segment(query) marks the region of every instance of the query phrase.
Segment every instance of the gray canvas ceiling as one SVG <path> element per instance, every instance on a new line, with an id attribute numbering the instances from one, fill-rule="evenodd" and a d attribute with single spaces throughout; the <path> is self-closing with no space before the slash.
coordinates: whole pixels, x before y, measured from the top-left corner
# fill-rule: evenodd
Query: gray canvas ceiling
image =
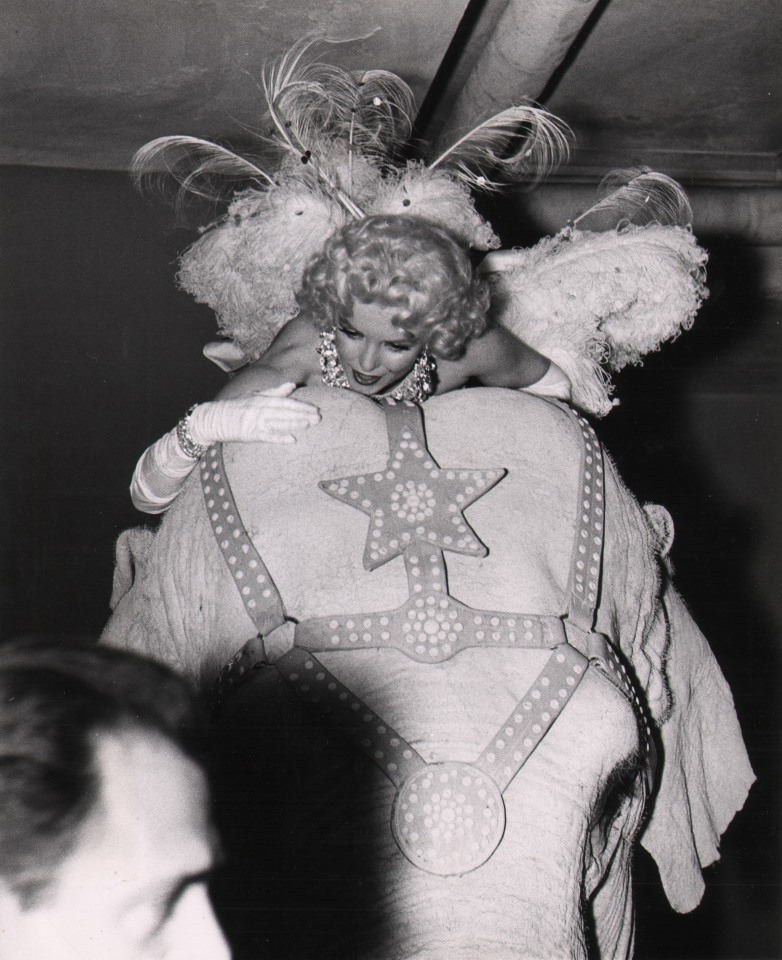
<path id="1" fill-rule="evenodd" d="M 782 5 L 779 0 L 458 0 L 270 0 L 5 0 L 0 19 L 4 39 L 0 80 L 0 163 L 124 170 L 136 148 L 153 137 L 173 133 L 210 137 L 237 136 L 259 119 L 257 79 L 262 63 L 308 33 L 360 40 L 333 48 L 333 59 L 351 68 L 384 67 L 402 75 L 416 92 L 424 131 L 432 139 L 452 128 L 468 126 L 523 97 L 536 97 L 574 126 L 580 147 L 564 176 L 581 176 L 638 160 L 701 182 L 776 184 L 779 180 L 782 143 Z"/>

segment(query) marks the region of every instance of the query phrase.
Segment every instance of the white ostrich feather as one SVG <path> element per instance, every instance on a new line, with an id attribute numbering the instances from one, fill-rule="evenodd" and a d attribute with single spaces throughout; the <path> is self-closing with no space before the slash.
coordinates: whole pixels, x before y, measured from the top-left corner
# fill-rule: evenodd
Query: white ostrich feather
<path id="1" fill-rule="evenodd" d="M 259 188 L 274 185 L 274 176 L 254 162 L 220 145 L 195 137 L 174 135 L 158 138 L 142 146 L 134 155 L 131 162 L 131 173 L 134 183 L 139 189 L 167 194 L 172 181 L 177 184 L 175 203 L 179 213 L 188 196 L 196 196 L 212 201 L 224 201 L 239 183 L 246 185 L 248 181 L 255 181 Z"/>
<path id="2" fill-rule="evenodd" d="M 496 268 L 488 267 L 496 320 L 563 368 L 571 379 L 574 404 L 597 416 L 604 416 L 613 407 L 610 371 L 617 371 L 629 363 L 639 363 L 644 356 L 691 327 L 702 300 L 708 295 L 704 281 L 707 256 L 688 228 L 652 224 L 599 233 L 567 229 L 554 238 L 545 238 L 532 248 L 504 253 Z"/>
<path id="3" fill-rule="evenodd" d="M 308 150 L 314 154 L 324 140 L 338 140 L 365 154 L 387 157 L 406 144 L 412 129 L 414 98 L 408 85 L 399 77 L 389 71 L 377 70 L 349 72 L 340 67 L 311 58 L 320 41 L 311 38 L 300 41 L 263 71 L 261 81 L 266 110 L 274 128 L 274 141 L 300 155 Z"/>
<path id="4" fill-rule="evenodd" d="M 349 154 L 348 173 L 352 170 L 353 155 L 387 160 L 406 143 L 412 128 L 413 96 L 407 83 L 388 71 L 368 71 L 352 73 L 336 66 L 308 59 L 316 40 L 303 40 L 263 71 L 261 82 L 268 117 L 273 127 L 272 142 L 313 169 L 347 211 L 358 218 L 365 214 L 355 202 L 350 182 L 343 187 L 336 183 L 322 157 L 322 149 L 335 141 L 344 144 Z"/>
<path id="5" fill-rule="evenodd" d="M 631 223 L 638 226 L 654 223 L 673 226 L 689 226 L 692 221 L 692 211 L 688 197 L 679 183 L 667 175 L 656 172 L 647 167 L 612 170 L 603 178 L 598 189 L 599 200 L 586 211 L 574 220 L 572 225 L 583 230 L 589 230 L 586 220 L 600 216 L 603 221 L 602 230 L 606 227 L 606 216 L 612 219 L 611 227 Z"/>
<path id="6" fill-rule="evenodd" d="M 384 157 L 392 157 L 405 148 L 411 136 L 415 111 L 415 99 L 409 86 L 397 75 L 385 70 L 370 70 L 351 74 L 357 86 L 357 93 L 354 113 L 349 131 L 349 140 L 361 153 Z"/>
<path id="7" fill-rule="evenodd" d="M 444 168 L 464 182 L 469 188 L 486 191 L 499 189 L 506 184 L 509 177 L 527 176 L 534 180 L 540 180 L 568 157 L 571 129 L 557 117 L 541 108 L 530 105 L 519 105 L 502 111 L 484 121 L 458 139 L 429 164 L 430 169 Z M 495 178 L 495 172 L 501 173 L 505 179 Z"/>
<path id="8" fill-rule="evenodd" d="M 345 192 L 349 192 L 355 203 L 363 209 L 375 196 L 383 176 L 383 171 L 375 158 L 351 152 L 345 144 L 335 141 L 320 146 L 318 169 L 311 164 L 302 164 L 299 158 L 288 154 L 283 157 L 277 175 L 280 185 L 289 191 L 295 188 L 305 192 L 328 193 L 329 188 L 322 174 L 326 173 L 329 181 Z"/>
<path id="9" fill-rule="evenodd" d="M 187 250 L 181 258 L 178 282 L 182 288 L 215 311 L 221 333 L 235 342 L 249 361 L 263 354 L 280 328 L 298 312 L 295 297 L 305 265 L 314 254 L 321 250 L 328 237 L 345 222 L 346 214 L 343 208 L 327 196 L 280 188 L 269 192 L 247 191 L 238 195 L 230 206 L 228 220 L 219 228 L 207 232 Z"/>
<path id="10" fill-rule="evenodd" d="M 470 192 L 466 185 L 443 170 L 431 169 L 418 162 L 411 162 L 394 177 L 388 176 L 379 184 L 375 198 L 368 207 L 368 212 L 375 214 L 412 214 L 446 229 L 464 245 L 480 250 L 495 249 L 499 244 L 499 240 L 490 224 L 477 212 Z"/>

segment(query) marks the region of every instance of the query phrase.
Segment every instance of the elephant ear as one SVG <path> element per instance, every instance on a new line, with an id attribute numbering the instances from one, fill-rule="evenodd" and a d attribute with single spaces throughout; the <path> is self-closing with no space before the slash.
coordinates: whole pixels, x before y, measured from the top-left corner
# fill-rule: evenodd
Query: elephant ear
<path id="1" fill-rule="evenodd" d="M 118 604 L 131 588 L 137 574 L 143 566 L 156 533 L 150 527 L 137 527 L 123 531 L 118 538 L 115 550 L 115 564 L 110 602 L 110 610 L 115 610 Z"/>
<path id="2" fill-rule="evenodd" d="M 674 540 L 674 525 L 672 517 L 666 508 L 661 505 L 651 503 L 643 506 L 643 510 L 655 540 L 655 553 L 661 558 L 667 558 Z"/>
<path id="3" fill-rule="evenodd" d="M 670 639 L 670 633 L 662 597 L 672 574 L 672 567 L 668 556 L 674 540 L 674 525 L 671 515 L 664 506 L 649 503 L 643 506 L 642 513 L 646 529 L 649 561 L 646 567 L 646 575 L 650 604 L 648 610 L 648 618 L 640 631 L 636 635 L 630 649 L 625 650 L 631 661 L 637 678 L 643 686 L 647 705 L 653 720 L 658 724 L 663 723 L 671 710 L 671 695 L 666 673 L 666 661 Z"/>
<path id="4" fill-rule="evenodd" d="M 668 900 L 677 912 L 689 912 L 698 905 L 705 889 L 701 870 L 719 858 L 719 839 L 741 806 L 754 779 L 737 719 L 730 689 L 708 644 L 673 585 L 669 558 L 674 536 L 673 520 L 665 508 L 654 503 L 643 506 L 655 574 L 653 613 L 644 627 L 639 648 L 633 651 L 632 664 L 643 685 L 657 732 L 661 767 L 649 817 L 641 835 L 641 843 L 655 859 Z"/>
<path id="5" fill-rule="evenodd" d="M 755 778 L 744 745 L 731 692 L 707 642 L 669 580 L 661 596 L 662 620 L 657 628 L 664 628 L 668 638 L 665 671 L 672 701 L 667 715 L 658 725 L 662 751 L 662 767 L 650 817 L 640 840 L 656 861 L 668 900 L 677 912 L 688 912 L 697 906 L 705 890 L 701 870 L 719 858 L 719 839 L 743 803 Z"/>
<path id="6" fill-rule="evenodd" d="M 654 552 L 658 561 L 662 566 L 668 577 L 673 576 L 673 563 L 670 557 L 670 551 L 674 543 L 675 530 L 673 518 L 666 508 L 658 504 L 650 503 L 642 506 L 650 530 L 653 536 Z"/>

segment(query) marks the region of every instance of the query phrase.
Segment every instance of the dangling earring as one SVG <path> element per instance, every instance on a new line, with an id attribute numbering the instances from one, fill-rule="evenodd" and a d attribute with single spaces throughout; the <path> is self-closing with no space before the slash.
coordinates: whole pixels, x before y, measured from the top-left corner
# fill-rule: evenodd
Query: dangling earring
<path id="1" fill-rule="evenodd" d="M 325 330 L 320 332 L 320 342 L 317 348 L 321 371 L 321 378 L 323 383 L 328 386 L 349 389 L 351 388 L 345 376 L 335 343 L 336 326 L 332 325 L 331 330 Z"/>

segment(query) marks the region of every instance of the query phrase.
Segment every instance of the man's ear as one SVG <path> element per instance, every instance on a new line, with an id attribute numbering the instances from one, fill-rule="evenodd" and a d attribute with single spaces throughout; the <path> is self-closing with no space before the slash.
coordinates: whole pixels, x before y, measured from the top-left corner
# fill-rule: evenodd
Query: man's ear
<path id="1" fill-rule="evenodd" d="M 241 349 L 231 340 L 218 340 L 207 343 L 203 349 L 203 355 L 214 363 L 225 372 L 232 373 L 246 365 L 247 361 Z"/>
<path id="2" fill-rule="evenodd" d="M 15 929 L 14 920 L 20 916 L 23 911 L 20 899 L 5 879 L 0 876 L 0 942 L 5 943 L 5 939 L 9 932 Z"/>
<path id="3" fill-rule="evenodd" d="M 76 958 L 77 954 L 68 942 L 56 919 L 48 915 L 44 903 L 42 913 L 36 900 L 31 905 L 22 900 L 7 882 L 0 877 L 0 956 L 5 960 L 43 960 L 43 958 Z"/>

